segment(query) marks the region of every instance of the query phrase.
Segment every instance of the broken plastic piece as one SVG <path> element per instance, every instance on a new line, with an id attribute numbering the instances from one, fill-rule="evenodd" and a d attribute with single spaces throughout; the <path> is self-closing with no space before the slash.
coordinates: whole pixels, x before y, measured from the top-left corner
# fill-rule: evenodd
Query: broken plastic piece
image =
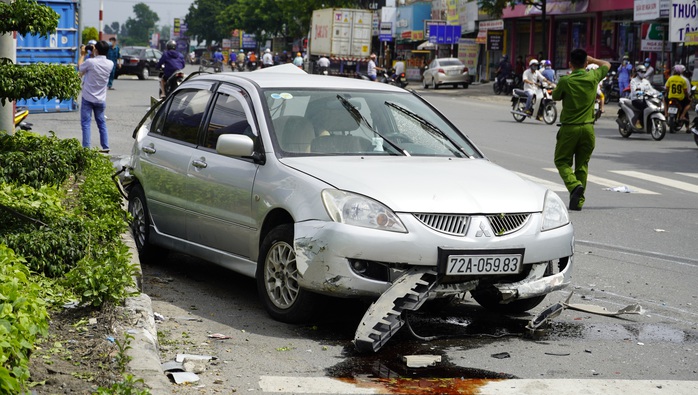
<path id="1" fill-rule="evenodd" d="M 556 356 L 568 356 L 571 354 L 569 353 L 559 353 L 549 352 L 545 352 L 545 355 Z"/>
<path id="2" fill-rule="evenodd" d="M 442 357 L 439 355 L 407 355 L 403 357 L 403 361 L 406 363 L 407 367 L 414 368 L 418 368 L 425 367 L 434 366 L 442 361 Z"/>
<path id="3" fill-rule="evenodd" d="M 175 360 L 177 362 L 184 362 L 185 359 L 194 360 L 213 360 L 217 359 L 216 357 L 212 356 L 205 355 L 183 354 L 177 354 Z"/>
<path id="4" fill-rule="evenodd" d="M 575 310 L 586 312 L 598 315 L 609 316 L 617 316 L 623 314 L 643 314 L 644 312 L 643 308 L 639 304 L 635 304 L 629 305 L 623 308 L 616 311 L 608 311 L 605 307 L 593 305 L 583 304 L 569 304 L 568 302 L 564 302 L 565 307 Z"/>
<path id="5" fill-rule="evenodd" d="M 219 333 L 213 333 L 215 334 L 210 334 L 209 333 L 208 338 L 219 339 L 221 340 L 226 339 L 231 339 L 231 337 L 230 336 Z"/>
<path id="6" fill-rule="evenodd" d="M 635 192 L 627 186 L 623 185 L 621 186 L 605 188 L 602 190 L 617 192 L 626 193 L 630 193 Z"/>
<path id="7" fill-rule="evenodd" d="M 496 353 L 491 355 L 491 357 L 495 358 L 500 359 L 510 358 L 512 356 L 507 352 L 502 352 L 500 353 Z"/>
<path id="8" fill-rule="evenodd" d="M 565 302 L 560 302 L 550 306 L 544 310 L 535 317 L 527 324 L 526 328 L 531 331 L 535 331 L 544 325 L 547 325 L 552 318 L 559 316 L 564 309 L 566 304 L 568 303 L 573 293 L 572 291 L 567 298 Z"/>
<path id="9" fill-rule="evenodd" d="M 173 379 L 176 384 L 189 383 L 194 382 L 198 382 L 200 379 L 198 375 L 194 373 L 188 372 L 168 372 L 167 375 Z"/>
<path id="10" fill-rule="evenodd" d="M 184 367 L 182 363 L 181 362 L 171 361 L 167 361 L 169 362 L 162 363 L 161 366 L 163 370 L 163 371 L 167 372 L 178 371 L 184 371 Z"/>

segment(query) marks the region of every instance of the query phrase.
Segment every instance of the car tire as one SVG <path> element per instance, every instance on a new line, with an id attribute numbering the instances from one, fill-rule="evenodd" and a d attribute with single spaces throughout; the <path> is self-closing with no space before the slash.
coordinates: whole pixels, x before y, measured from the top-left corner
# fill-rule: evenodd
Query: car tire
<path id="1" fill-rule="evenodd" d="M 463 83 L 462 85 L 463 89 L 468 89 L 469 85 L 468 83 Z"/>
<path id="2" fill-rule="evenodd" d="M 546 295 L 539 296 L 527 299 L 523 299 L 515 300 L 505 304 L 499 303 L 499 299 L 494 297 L 492 293 L 476 293 L 472 295 L 474 300 L 484 308 L 489 311 L 506 314 L 517 314 L 527 312 L 542 303 L 546 296 Z"/>
<path id="3" fill-rule="evenodd" d="M 428 85 L 426 79 L 426 77 L 423 77 L 422 83 L 423 89 L 428 89 L 429 86 Z"/>
<path id="4" fill-rule="evenodd" d="M 258 292 L 265 308 L 270 316 L 276 320 L 287 323 L 296 324 L 308 322 L 322 304 L 322 296 L 300 288 L 298 284 L 298 271 L 296 265 L 296 257 L 293 245 L 293 224 L 284 224 L 272 229 L 266 236 L 260 247 L 256 276 Z"/>
<path id="5" fill-rule="evenodd" d="M 138 79 L 141 80 L 145 80 L 149 78 L 150 74 L 148 69 L 145 65 L 141 70 L 138 75 Z"/>
<path id="6" fill-rule="evenodd" d="M 150 215 L 147 204 L 144 192 L 140 185 L 136 185 L 130 191 L 128 199 L 128 211 L 131 216 L 131 222 L 130 227 L 136 246 L 141 261 L 145 262 L 152 259 L 156 256 L 161 256 L 167 253 L 167 250 L 153 245 L 149 242 L 150 237 L 151 223 Z"/>
<path id="7" fill-rule="evenodd" d="M 436 83 L 435 78 L 432 78 L 431 83 L 431 88 L 436 90 L 437 88 L 438 90 L 438 85 Z"/>

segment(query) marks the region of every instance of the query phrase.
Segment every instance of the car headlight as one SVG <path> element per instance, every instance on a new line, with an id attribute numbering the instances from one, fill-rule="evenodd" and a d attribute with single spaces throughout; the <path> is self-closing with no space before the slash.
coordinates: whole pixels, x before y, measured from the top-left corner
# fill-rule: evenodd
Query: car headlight
<path id="1" fill-rule="evenodd" d="M 541 230 L 544 231 L 554 229 L 565 225 L 569 223 L 569 216 L 567 208 L 561 198 L 555 193 L 550 190 L 546 192 L 542 215 L 543 216 Z"/>
<path id="2" fill-rule="evenodd" d="M 362 195 L 357 194 L 334 189 L 326 189 L 322 191 L 322 199 L 326 209 L 333 221 L 344 224 L 389 231 L 407 233 L 406 229 L 400 220 L 394 212 L 384 205 L 374 200 Z"/>

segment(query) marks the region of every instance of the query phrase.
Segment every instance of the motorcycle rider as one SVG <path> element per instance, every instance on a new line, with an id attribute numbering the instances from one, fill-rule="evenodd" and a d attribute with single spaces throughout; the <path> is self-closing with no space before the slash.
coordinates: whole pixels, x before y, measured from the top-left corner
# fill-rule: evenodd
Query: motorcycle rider
<path id="1" fill-rule="evenodd" d="M 219 63 L 221 66 L 221 68 L 224 61 L 224 57 L 222 53 L 220 48 L 216 48 L 213 57 L 215 63 Z"/>
<path id="2" fill-rule="evenodd" d="M 552 70 L 552 65 L 550 60 L 544 60 L 542 63 L 545 69 L 541 71 L 541 73 L 545 78 L 554 83 L 558 82 L 557 81 L 554 68 Z"/>
<path id="3" fill-rule="evenodd" d="M 538 90 L 538 86 L 540 83 L 547 82 L 554 85 L 551 81 L 544 77 L 538 69 L 539 65 L 539 61 L 535 59 L 531 59 L 529 63 L 529 68 L 524 71 L 523 75 L 524 91 L 527 96 L 525 111 L 528 115 L 532 115 L 532 99 L 536 94 Z"/>
<path id="4" fill-rule="evenodd" d="M 651 66 L 651 62 L 650 58 L 646 58 L 644 64 L 646 70 L 644 74 L 644 77 L 651 82 L 653 77 L 655 73 L 655 69 Z"/>
<path id="5" fill-rule="evenodd" d="M 646 69 L 644 65 L 638 65 L 636 68 L 635 77 L 630 82 L 630 97 L 632 100 L 633 107 L 637 110 L 631 122 L 635 125 L 637 125 L 638 121 L 641 128 L 643 124 L 642 114 L 647 105 L 644 98 L 644 93 L 651 93 L 653 94 L 657 92 L 652 86 L 650 82 L 645 77 Z"/>
<path id="6" fill-rule="evenodd" d="M 318 58 L 317 65 L 320 74 L 329 69 L 330 65 L 330 61 L 326 56 L 324 53 L 319 59 Z"/>
<path id="7" fill-rule="evenodd" d="M 160 68 L 164 65 L 163 75 L 160 81 L 161 94 L 160 97 L 161 99 L 165 97 L 165 83 L 173 73 L 184 68 L 185 62 L 183 55 L 176 50 L 176 42 L 172 40 L 169 40 L 166 45 L 167 50 L 163 54 L 157 64 L 157 67 Z"/>
<path id="8" fill-rule="evenodd" d="M 504 54 L 501 59 L 496 70 L 496 83 L 501 85 L 511 73 L 511 64 L 507 54 Z"/>
<path id="9" fill-rule="evenodd" d="M 246 60 L 246 56 L 244 52 L 244 49 L 240 49 L 236 57 L 236 63 L 239 65 L 244 65 Z M 238 71 L 242 71 L 242 67 L 238 67 Z"/>
<path id="10" fill-rule="evenodd" d="M 391 77 L 393 80 L 397 81 L 398 78 L 404 73 L 405 73 L 405 64 L 402 57 L 401 56 L 397 58 L 397 59 L 394 66 L 394 72 Z"/>
<path id="11" fill-rule="evenodd" d="M 691 102 L 689 95 L 690 90 L 690 86 L 682 75 L 686 67 L 680 64 L 675 64 L 672 75 L 666 82 L 665 87 L 666 96 L 664 97 L 665 105 L 664 112 L 667 117 L 668 105 L 669 99 L 676 99 L 680 101 L 681 110 L 679 119 L 688 121 L 687 115 Z"/>
<path id="12" fill-rule="evenodd" d="M 273 56 L 269 48 L 266 48 L 264 53 L 262 57 L 262 66 L 263 68 L 270 67 L 274 65 L 274 61 Z"/>

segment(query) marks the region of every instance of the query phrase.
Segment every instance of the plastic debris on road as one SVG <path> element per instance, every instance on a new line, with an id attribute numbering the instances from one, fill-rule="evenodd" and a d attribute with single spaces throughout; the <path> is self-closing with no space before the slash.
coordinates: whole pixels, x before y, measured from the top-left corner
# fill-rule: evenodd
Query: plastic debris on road
<path id="1" fill-rule="evenodd" d="M 172 378 L 172 379 L 176 384 L 189 383 L 198 382 L 200 379 L 198 375 L 194 373 L 188 372 L 168 372 L 167 375 Z"/>
<path id="2" fill-rule="evenodd" d="M 413 368 L 417 368 L 434 366 L 442 361 L 442 357 L 439 355 L 407 355 L 403 357 L 403 362 L 405 362 L 408 367 Z"/>
<path id="3" fill-rule="evenodd" d="M 215 333 L 213 334 L 209 334 L 207 337 L 209 338 L 221 340 L 227 339 L 231 339 L 233 337 L 219 333 Z"/>
<path id="4" fill-rule="evenodd" d="M 616 192 L 627 193 L 631 193 L 636 192 L 629 188 L 628 186 L 623 185 L 621 186 L 620 186 L 605 188 L 603 190 Z"/>

